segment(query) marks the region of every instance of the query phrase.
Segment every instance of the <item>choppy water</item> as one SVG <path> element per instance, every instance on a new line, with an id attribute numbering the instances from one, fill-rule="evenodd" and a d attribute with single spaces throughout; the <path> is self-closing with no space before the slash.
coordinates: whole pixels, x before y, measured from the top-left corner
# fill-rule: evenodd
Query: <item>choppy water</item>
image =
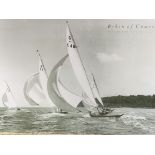
<path id="1" fill-rule="evenodd" d="M 151 109 L 123 108 L 115 109 L 116 112 L 125 114 L 120 118 L 93 118 L 86 114 L 61 114 L 51 113 L 51 110 L 48 108 L 24 108 L 19 111 L 13 110 L 8 110 L 0 109 L 0 134 L 107 134 L 113 135 L 128 134 L 155 134 L 155 109 Z"/>

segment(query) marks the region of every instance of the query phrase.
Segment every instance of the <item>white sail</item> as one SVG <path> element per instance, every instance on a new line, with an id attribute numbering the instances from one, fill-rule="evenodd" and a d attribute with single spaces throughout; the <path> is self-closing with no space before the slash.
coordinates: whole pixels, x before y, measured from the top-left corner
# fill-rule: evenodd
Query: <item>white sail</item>
<path id="1" fill-rule="evenodd" d="M 95 107 L 99 106 L 98 105 L 95 100 L 93 92 L 90 86 L 90 83 L 86 73 L 86 71 L 83 64 L 81 59 L 76 45 L 71 32 L 69 26 L 67 25 L 66 33 L 66 37 L 67 47 L 68 52 L 71 64 L 77 79 L 81 87 L 85 93 L 89 98 L 92 101 L 88 104 L 90 104 Z"/>
<path id="2" fill-rule="evenodd" d="M 98 88 L 93 74 L 92 75 L 92 86 L 91 84 L 92 89 L 96 102 L 98 102 L 99 105 L 100 103 L 102 107 L 104 105 L 100 95 L 99 90 Z"/>
<path id="3" fill-rule="evenodd" d="M 48 75 L 45 67 L 42 59 L 39 52 L 38 51 L 37 49 L 38 54 L 39 58 L 39 77 L 41 85 L 43 92 L 43 93 L 46 97 L 46 99 L 50 104 L 52 107 L 55 107 L 55 105 L 49 97 L 47 89 Z"/>
<path id="4" fill-rule="evenodd" d="M 17 104 L 13 95 L 10 88 L 6 82 L 6 90 L 3 95 L 2 97 L 2 101 L 5 107 L 10 108 L 17 108 Z"/>
<path id="5" fill-rule="evenodd" d="M 33 105 L 46 106 L 50 106 L 56 108 L 55 104 L 52 102 L 48 95 L 47 88 L 47 83 L 48 77 L 44 64 L 38 51 L 37 49 L 37 51 L 39 58 L 39 72 L 31 76 L 29 80 L 27 80 L 24 86 L 24 92 L 25 98 L 29 104 Z"/>
<path id="6" fill-rule="evenodd" d="M 68 90 L 59 79 L 57 85 L 58 83 L 58 89 L 60 93 L 60 94 L 65 100 L 66 101 L 74 107 L 76 108 L 78 104 L 82 101 L 82 98 L 79 96 Z"/>
<path id="7" fill-rule="evenodd" d="M 83 91 L 82 96 L 82 102 L 84 106 L 87 110 L 91 111 L 94 109 L 93 105 L 92 107 L 90 103 L 91 101 L 89 97 L 87 97 L 87 96 Z"/>
<path id="8" fill-rule="evenodd" d="M 24 86 L 24 94 L 25 98 L 29 104 L 34 106 L 37 105 L 41 105 L 41 103 L 43 103 L 46 99 L 46 98 L 42 90 L 41 84 L 39 78 L 39 73 L 35 73 L 37 74 L 32 75 L 32 77 L 27 80 Z"/>
<path id="9" fill-rule="evenodd" d="M 56 106 L 62 110 L 69 112 L 73 111 L 77 111 L 73 106 L 66 102 L 66 100 L 62 97 L 58 87 L 58 80 L 59 72 L 64 62 L 68 56 L 67 54 L 66 56 L 61 59 L 54 67 L 51 72 L 48 79 L 48 83 L 47 85 L 48 89 L 48 93 L 51 99 L 56 105 Z"/>

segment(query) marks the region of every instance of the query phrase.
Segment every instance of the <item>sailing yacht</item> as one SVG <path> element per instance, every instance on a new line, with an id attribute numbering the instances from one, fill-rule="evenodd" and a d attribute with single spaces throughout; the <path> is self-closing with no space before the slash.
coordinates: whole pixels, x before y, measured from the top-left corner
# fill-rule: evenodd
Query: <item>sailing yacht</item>
<path id="1" fill-rule="evenodd" d="M 67 49 L 70 60 L 72 67 L 73 70 L 77 80 L 81 87 L 83 92 L 82 95 L 83 99 L 83 103 L 85 107 L 88 111 L 91 117 L 99 117 L 104 116 L 112 112 L 113 110 L 109 108 L 106 108 L 99 94 L 99 89 L 98 91 L 97 85 L 93 74 L 92 76 L 93 80 L 92 81 L 94 86 L 92 88 L 91 83 L 91 82 L 88 77 L 86 70 L 77 47 L 70 29 L 68 22 L 67 21 L 66 37 L 66 41 Z M 117 116 L 122 116 L 120 115 L 119 115 Z"/>
<path id="2" fill-rule="evenodd" d="M 2 102 L 7 109 L 13 109 L 20 110 L 20 109 L 17 105 L 17 103 L 13 94 L 7 82 L 5 82 L 6 88 L 6 89 L 2 97 Z"/>
<path id="3" fill-rule="evenodd" d="M 39 60 L 39 62 L 38 73 L 34 74 L 25 82 L 24 89 L 24 94 L 25 98 L 30 105 L 35 106 L 41 106 L 45 107 L 48 106 L 52 107 L 54 113 L 55 112 L 58 110 L 56 106 L 51 100 L 48 95 L 47 88 L 48 75 L 42 59 L 40 54 L 38 50 L 37 49 L 37 53 Z"/>

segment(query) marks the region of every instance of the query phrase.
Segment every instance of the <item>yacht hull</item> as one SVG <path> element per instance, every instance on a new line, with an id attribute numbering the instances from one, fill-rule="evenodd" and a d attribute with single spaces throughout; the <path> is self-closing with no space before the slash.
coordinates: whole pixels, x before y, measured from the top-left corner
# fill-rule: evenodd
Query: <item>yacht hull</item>
<path id="1" fill-rule="evenodd" d="M 113 114 L 107 115 L 109 114 L 104 115 L 98 114 L 99 115 L 95 114 L 90 114 L 91 117 L 110 117 L 119 118 L 125 114 L 119 114 L 111 115 Z"/>

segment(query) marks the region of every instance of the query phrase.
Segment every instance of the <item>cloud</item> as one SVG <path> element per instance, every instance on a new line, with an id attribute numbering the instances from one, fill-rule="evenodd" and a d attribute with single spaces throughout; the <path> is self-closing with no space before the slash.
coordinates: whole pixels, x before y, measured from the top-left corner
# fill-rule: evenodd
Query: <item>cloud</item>
<path id="1" fill-rule="evenodd" d="M 97 52 L 96 56 L 101 63 L 105 63 L 116 62 L 121 61 L 124 59 L 122 57 L 115 53 L 110 54 L 104 53 L 100 53 L 102 52 L 98 53 Z"/>

